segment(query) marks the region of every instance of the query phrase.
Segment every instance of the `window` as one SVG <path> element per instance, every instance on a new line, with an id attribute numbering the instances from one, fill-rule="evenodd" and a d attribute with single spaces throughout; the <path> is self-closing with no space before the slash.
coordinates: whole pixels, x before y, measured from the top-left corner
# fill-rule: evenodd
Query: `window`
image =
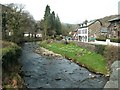
<path id="1" fill-rule="evenodd" d="M 85 29 L 85 34 L 87 34 L 87 29 Z"/>
<path id="2" fill-rule="evenodd" d="M 82 34 L 84 34 L 84 28 L 82 31 Z"/>
<path id="3" fill-rule="evenodd" d="M 81 30 L 79 30 L 79 34 L 81 34 Z"/>

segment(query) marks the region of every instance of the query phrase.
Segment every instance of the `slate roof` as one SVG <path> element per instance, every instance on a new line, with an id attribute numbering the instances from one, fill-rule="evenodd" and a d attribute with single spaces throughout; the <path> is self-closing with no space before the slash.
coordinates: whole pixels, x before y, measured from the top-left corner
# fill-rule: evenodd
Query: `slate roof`
<path id="1" fill-rule="evenodd" d="M 86 23 L 85 22 L 78 24 L 80 27 L 81 28 L 88 27 L 93 24 L 97 21 L 98 21 L 102 24 L 97 18 L 96 20 L 92 20 Z"/>
<path id="2" fill-rule="evenodd" d="M 110 22 L 119 21 L 120 20 L 120 16 L 117 17 L 110 20 L 108 21 Z"/>

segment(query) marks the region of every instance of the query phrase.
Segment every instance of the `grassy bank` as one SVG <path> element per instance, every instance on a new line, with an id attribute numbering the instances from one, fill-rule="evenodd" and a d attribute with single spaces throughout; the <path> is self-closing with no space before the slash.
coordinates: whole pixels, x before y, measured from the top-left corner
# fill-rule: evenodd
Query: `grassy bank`
<path id="1" fill-rule="evenodd" d="M 22 87 L 22 80 L 19 74 L 20 72 L 20 66 L 18 60 L 19 57 L 21 52 L 21 48 L 17 45 L 15 43 L 4 41 L 2 41 L 2 48 L 0 48 L 0 50 L 2 53 L 1 57 L 2 55 L 2 84 L 3 88 L 18 88 Z"/>
<path id="2" fill-rule="evenodd" d="M 98 54 L 94 52 L 89 51 L 80 47 L 75 44 L 71 43 L 69 44 L 59 43 L 61 42 L 57 43 L 56 42 L 48 43 L 44 41 L 45 42 L 43 42 L 40 44 L 41 46 L 50 50 L 56 53 L 60 54 L 65 57 L 71 59 L 76 62 L 87 68 L 92 71 L 98 73 L 106 75 L 109 73 L 107 64 L 105 58 L 99 54 Z"/>

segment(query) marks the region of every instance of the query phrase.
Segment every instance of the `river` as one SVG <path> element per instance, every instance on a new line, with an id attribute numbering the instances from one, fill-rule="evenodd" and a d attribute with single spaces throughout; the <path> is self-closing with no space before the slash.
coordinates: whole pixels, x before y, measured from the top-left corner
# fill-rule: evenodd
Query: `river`
<path id="1" fill-rule="evenodd" d="M 99 75 L 92 73 L 85 68 L 82 67 L 71 61 L 64 58 L 55 58 L 44 56 L 41 55 L 34 52 L 34 50 L 38 47 L 39 47 L 37 42 L 31 42 L 29 43 L 25 43 L 22 47 L 22 54 L 20 60 L 20 62 L 22 66 L 21 70 L 22 70 L 24 82 L 26 87 L 29 88 L 103 88 L 106 83 L 108 80 L 107 78 L 102 76 L 103 75 Z"/>

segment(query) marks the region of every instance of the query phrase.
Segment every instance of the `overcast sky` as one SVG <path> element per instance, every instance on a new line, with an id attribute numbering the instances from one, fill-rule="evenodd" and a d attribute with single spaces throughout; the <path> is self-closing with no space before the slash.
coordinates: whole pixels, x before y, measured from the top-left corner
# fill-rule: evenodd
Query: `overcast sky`
<path id="1" fill-rule="evenodd" d="M 106 16 L 118 14 L 118 3 L 120 0 L 0 0 L 0 3 L 5 4 L 14 3 L 21 4 L 25 5 L 25 9 L 30 12 L 33 16 L 35 20 L 41 20 L 43 18 L 46 5 L 48 4 L 50 6 L 51 10 L 51 11 L 55 11 L 55 12 L 60 18 L 61 22 L 68 23 L 76 23 L 86 20 L 86 19 L 89 20 L 105 17 Z"/>

